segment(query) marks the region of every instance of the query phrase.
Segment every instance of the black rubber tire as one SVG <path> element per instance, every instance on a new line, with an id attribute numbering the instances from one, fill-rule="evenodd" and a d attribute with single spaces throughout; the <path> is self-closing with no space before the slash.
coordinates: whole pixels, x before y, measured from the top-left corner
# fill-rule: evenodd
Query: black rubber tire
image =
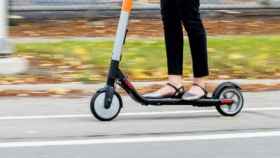
<path id="1" fill-rule="evenodd" d="M 216 108 L 219 113 L 224 116 L 231 117 L 233 117 L 240 113 L 242 111 L 244 104 L 244 98 L 242 92 L 240 91 L 241 90 L 235 87 L 224 87 L 224 88 L 217 92 L 215 96 L 213 96 L 213 98 L 218 99 L 219 99 L 222 93 L 227 90 L 228 92 L 228 90 L 232 90 L 238 93 L 239 96 L 242 101 L 238 111 L 237 111 L 233 113 L 228 113 L 224 111 L 221 107 L 223 106 L 219 105 L 216 105 Z"/>
<path id="2" fill-rule="evenodd" d="M 123 106 L 123 103 L 120 95 L 116 92 L 114 92 L 114 96 L 112 97 L 116 96 L 118 100 L 120 105 L 119 104 L 119 108 L 116 114 L 113 116 L 109 118 L 104 118 L 97 113 L 95 109 L 95 103 L 96 99 L 102 94 L 107 92 L 105 91 L 99 91 L 101 92 L 97 92 L 92 98 L 90 104 L 90 108 L 92 113 L 94 117 L 100 121 L 111 121 L 115 119 L 119 114 Z"/>

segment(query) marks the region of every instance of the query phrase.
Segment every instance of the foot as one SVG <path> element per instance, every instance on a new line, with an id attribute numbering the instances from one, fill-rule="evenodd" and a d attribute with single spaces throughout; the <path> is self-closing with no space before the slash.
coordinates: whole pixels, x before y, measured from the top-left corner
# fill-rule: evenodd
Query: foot
<path id="1" fill-rule="evenodd" d="M 193 83 L 192 87 L 190 88 L 188 92 L 184 93 L 184 95 L 182 97 L 183 100 L 197 100 L 207 96 L 207 93 L 209 92 L 207 92 L 205 84 L 199 84 Z"/>
<path id="2" fill-rule="evenodd" d="M 166 84 L 166 85 L 155 92 L 146 94 L 143 96 L 146 98 L 154 99 L 169 98 L 181 98 L 184 93 L 184 87 L 181 85 L 176 85 L 169 83 Z"/>

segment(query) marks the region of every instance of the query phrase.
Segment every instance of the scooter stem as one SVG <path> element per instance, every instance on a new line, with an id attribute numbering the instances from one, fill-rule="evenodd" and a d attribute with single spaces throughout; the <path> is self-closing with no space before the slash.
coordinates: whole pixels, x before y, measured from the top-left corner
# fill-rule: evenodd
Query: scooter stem
<path id="1" fill-rule="evenodd" d="M 113 50 L 111 66 L 110 65 L 109 73 L 107 81 L 106 95 L 104 99 L 105 107 L 105 109 L 109 109 L 113 100 L 114 86 L 116 79 L 119 76 L 117 75 L 119 68 L 119 63 L 121 58 L 122 50 L 126 36 L 129 18 L 130 13 L 132 8 L 132 0 L 123 0 L 123 1 L 120 18 L 119 20 L 117 32 Z"/>

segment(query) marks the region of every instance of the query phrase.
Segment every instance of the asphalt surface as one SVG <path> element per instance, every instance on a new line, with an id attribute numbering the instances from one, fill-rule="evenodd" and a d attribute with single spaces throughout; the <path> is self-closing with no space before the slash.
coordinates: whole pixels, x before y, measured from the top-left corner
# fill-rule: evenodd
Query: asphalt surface
<path id="1" fill-rule="evenodd" d="M 0 158 L 60 158 L 64 157 L 71 158 L 109 157 L 188 157 L 243 158 L 278 158 L 280 154 L 279 148 L 280 144 L 280 126 L 279 122 L 280 118 L 280 91 L 271 91 L 273 92 L 251 93 L 244 93 L 246 101 L 244 111 L 238 116 L 229 118 L 220 116 L 213 108 L 199 108 L 179 106 L 153 107 L 143 107 L 124 96 L 124 108 L 120 116 L 115 120 L 111 122 L 100 122 L 91 116 L 89 108 L 89 103 L 90 97 L 78 98 L 32 98 L 18 97 L 0 98 Z"/>

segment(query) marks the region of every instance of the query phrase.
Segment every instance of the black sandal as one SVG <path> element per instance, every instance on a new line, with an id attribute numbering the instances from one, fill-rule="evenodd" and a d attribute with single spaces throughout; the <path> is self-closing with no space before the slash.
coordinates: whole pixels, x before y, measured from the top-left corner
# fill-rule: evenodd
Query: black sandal
<path id="1" fill-rule="evenodd" d="M 155 99 L 170 98 L 180 98 L 184 95 L 185 91 L 183 86 L 182 86 L 179 88 L 178 88 L 174 85 L 170 83 L 165 84 L 173 88 L 176 91 L 172 94 L 170 94 L 162 96 L 161 94 L 155 92 L 147 94 L 144 95 L 145 98 Z"/>
<path id="2" fill-rule="evenodd" d="M 203 87 L 198 84 L 194 83 L 191 85 L 196 86 L 202 89 L 204 93 L 203 95 L 199 95 L 187 92 L 182 96 L 182 99 L 185 100 L 196 100 L 207 97 L 208 91 Z"/>

